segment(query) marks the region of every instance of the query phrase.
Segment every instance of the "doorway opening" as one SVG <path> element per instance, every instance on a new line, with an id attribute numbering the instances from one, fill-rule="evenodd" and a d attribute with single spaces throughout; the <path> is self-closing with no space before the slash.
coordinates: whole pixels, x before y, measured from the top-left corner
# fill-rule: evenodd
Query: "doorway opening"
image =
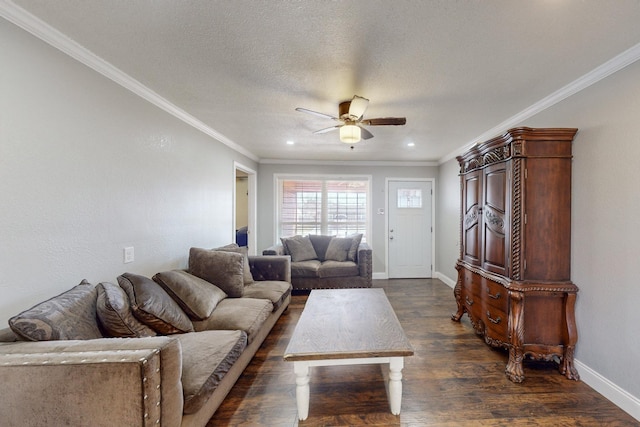
<path id="1" fill-rule="evenodd" d="M 234 188 L 233 195 L 234 199 L 233 204 L 234 209 L 233 216 L 233 225 L 234 241 L 240 246 L 247 247 L 250 255 L 256 255 L 256 207 L 257 203 L 256 186 L 256 172 L 240 163 L 234 162 Z"/>

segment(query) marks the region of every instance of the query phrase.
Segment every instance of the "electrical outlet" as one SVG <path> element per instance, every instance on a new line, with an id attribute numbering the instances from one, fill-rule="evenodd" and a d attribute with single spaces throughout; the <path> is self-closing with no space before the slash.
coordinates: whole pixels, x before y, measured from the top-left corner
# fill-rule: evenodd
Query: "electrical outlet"
<path id="1" fill-rule="evenodd" d="M 124 258 L 123 262 L 126 263 L 130 263 L 134 261 L 134 247 L 125 247 L 123 251 L 123 258 Z"/>

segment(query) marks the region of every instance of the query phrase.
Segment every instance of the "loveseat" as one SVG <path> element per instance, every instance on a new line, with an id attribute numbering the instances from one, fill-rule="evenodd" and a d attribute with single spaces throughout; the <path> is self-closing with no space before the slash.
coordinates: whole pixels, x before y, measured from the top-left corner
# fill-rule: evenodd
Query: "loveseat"
<path id="1" fill-rule="evenodd" d="M 126 272 L 117 278 L 118 285 L 104 282 L 94 286 L 85 280 L 71 289 L 11 318 L 10 327 L 0 331 L 0 424 L 6 426 L 205 426 L 290 302 L 290 257 L 251 257 L 234 247 L 222 250 L 190 249 L 188 269 L 160 272 L 151 278 Z"/>
<path id="2" fill-rule="evenodd" d="M 297 235 L 280 239 L 281 243 L 269 247 L 263 251 L 263 255 L 272 256 L 290 255 L 291 259 L 291 282 L 294 290 L 305 290 L 329 288 L 364 288 L 372 286 L 372 251 L 369 245 L 362 241 L 362 234 L 341 237 L 310 234 L 306 236 Z"/>

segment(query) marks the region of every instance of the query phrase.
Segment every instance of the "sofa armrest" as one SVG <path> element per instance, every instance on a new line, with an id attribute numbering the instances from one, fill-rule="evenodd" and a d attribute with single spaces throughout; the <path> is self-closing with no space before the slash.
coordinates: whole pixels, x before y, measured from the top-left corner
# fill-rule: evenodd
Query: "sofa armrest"
<path id="1" fill-rule="evenodd" d="M 361 242 L 358 248 L 357 253 L 357 262 L 359 269 L 359 275 L 366 278 L 371 279 L 372 277 L 372 250 L 370 246 L 365 242 Z"/>
<path id="2" fill-rule="evenodd" d="M 275 255 L 284 256 L 285 254 L 284 248 L 282 244 L 277 244 L 264 249 L 262 255 L 266 256 L 270 256 Z"/>
<path id="3" fill-rule="evenodd" d="M 155 425 L 180 426 L 183 409 L 183 395 L 181 382 L 182 366 L 180 342 L 170 337 L 152 337 L 127 339 L 109 338 L 82 341 L 72 340 L 8 343 L 0 345 L 0 381 L 7 391 L 0 400 L 0 412 L 7 425 L 34 425 L 150 426 Z"/>
<path id="4" fill-rule="evenodd" d="M 268 256 L 249 256 L 249 262 L 254 280 L 259 281 L 271 280 L 274 281 L 285 281 L 291 283 L 291 257 L 287 255 L 276 256 L 270 255 Z"/>
<path id="5" fill-rule="evenodd" d="M 9 328 L 2 328 L 4 329 L 0 329 L 0 343 L 12 342 L 21 341 L 21 339 Z"/>

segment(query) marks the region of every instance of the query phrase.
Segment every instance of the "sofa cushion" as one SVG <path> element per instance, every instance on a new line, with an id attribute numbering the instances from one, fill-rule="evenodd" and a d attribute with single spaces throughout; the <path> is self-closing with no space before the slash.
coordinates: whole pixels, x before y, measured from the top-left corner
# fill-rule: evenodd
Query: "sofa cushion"
<path id="1" fill-rule="evenodd" d="M 330 242 L 325 255 L 325 260 L 342 261 L 346 261 L 348 258 L 349 251 L 353 242 L 352 238 L 343 238 L 333 237 Z"/>
<path id="2" fill-rule="evenodd" d="M 183 413 L 190 414 L 199 411 L 216 389 L 224 376 L 238 359 L 247 345 L 247 336 L 243 331 L 237 330 L 227 331 L 206 331 L 176 335 L 182 347 L 182 383 L 184 398 L 184 404 Z"/>
<path id="3" fill-rule="evenodd" d="M 314 278 L 318 277 L 318 271 L 322 263 L 318 260 L 307 260 L 309 261 L 295 262 L 291 262 L 291 277 L 295 277 L 298 278 L 303 277 Z"/>
<path id="4" fill-rule="evenodd" d="M 160 285 L 183 310 L 191 319 L 201 320 L 209 317 L 212 312 L 220 301 L 228 296 L 227 294 L 215 285 L 196 276 L 190 274 L 182 270 L 174 270 L 157 273 L 153 276 L 153 280 Z"/>
<path id="5" fill-rule="evenodd" d="M 125 273 L 117 278 L 119 284 L 128 295 L 134 316 L 139 320 L 159 333 L 164 334 L 171 334 L 189 332 L 193 331 L 193 326 L 189 318 L 174 300 L 154 281 L 146 277 L 130 273 Z"/>
<path id="6" fill-rule="evenodd" d="M 259 331 L 265 321 L 273 310 L 273 304 L 268 300 L 262 299 L 244 298 L 228 298 L 220 302 L 209 318 L 201 321 L 194 321 L 193 324 L 196 331 L 213 330 L 242 330 L 247 333 L 249 343 L 251 343 L 257 331 Z"/>
<path id="7" fill-rule="evenodd" d="M 161 286 L 169 295 L 184 311 L 192 319 L 200 320 L 208 318 L 221 300 L 226 298 L 227 294 L 221 289 L 212 283 L 190 274 L 183 270 L 173 270 L 157 273 L 153 276 L 153 280 Z"/>
<path id="8" fill-rule="evenodd" d="M 317 259 L 317 255 L 309 237 L 310 236 L 295 236 L 288 238 L 280 238 L 286 250 L 286 253 L 290 255 L 292 262 L 304 261 L 309 260 Z"/>
<path id="9" fill-rule="evenodd" d="M 323 261 L 325 260 L 325 255 L 331 239 L 336 236 L 316 235 L 310 234 L 309 237 L 316 253 L 318 260 Z"/>
<path id="10" fill-rule="evenodd" d="M 123 289 L 117 285 L 107 282 L 103 282 L 96 287 L 98 292 L 96 304 L 97 318 L 108 336 L 113 337 L 142 337 L 157 336 L 156 332 L 135 318 L 132 311 L 128 297 Z"/>
<path id="11" fill-rule="evenodd" d="M 42 302 L 23 312 L 9 319 L 10 329 L 19 336 L 30 341 L 69 340 L 82 340 L 103 338 L 97 322 L 96 311 L 97 288 L 86 280 L 82 280 L 80 284 L 46 301 Z"/>
<path id="12" fill-rule="evenodd" d="M 327 260 L 323 263 L 318 270 L 318 275 L 320 278 L 339 277 L 350 277 L 359 275 L 359 269 L 357 264 L 351 261 L 341 261 L 343 262 Z"/>
<path id="13" fill-rule="evenodd" d="M 216 285 L 225 292 L 228 296 L 233 298 L 242 297 L 244 290 L 244 258 L 242 254 L 231 252 L 204 249 L 200 248 L 190 248 L 188 267 L 189 273 Z"/>
<path id="14" fill-rule="evenodd" d="M 350 261 L 357 262 L 358 249 L 362 240 L 363 236 L 364 235 L 360 233 L 356 233 L 348 236 L 346 236 L 352 239 L 352 243 L 350 248 L 349 251 L 347 259 Z"/>
<path id="15" fill-rule="evenodd" d="M 243 275 L 243 282 L 245 286 L 250 284 L 254 282 L 254 279 L 252 275 L 251 270 L 249 263 L 248 256 L 248 247 L 240 247 L 236 244 L 233 244 L 233 246 L 231 245 L 221 247 L 214 250 L 239 253 L 244 256 Z"/>
<path id="16" fill-rule="evenodd" d="M 267 299 L 271 301 L 273 305 L 273 311 L 277 310 L 291 293 L 292 286 L 289 282 L 281 281 L 257 281 L 252 284 L 245 287 L 244 298 Z"/>

